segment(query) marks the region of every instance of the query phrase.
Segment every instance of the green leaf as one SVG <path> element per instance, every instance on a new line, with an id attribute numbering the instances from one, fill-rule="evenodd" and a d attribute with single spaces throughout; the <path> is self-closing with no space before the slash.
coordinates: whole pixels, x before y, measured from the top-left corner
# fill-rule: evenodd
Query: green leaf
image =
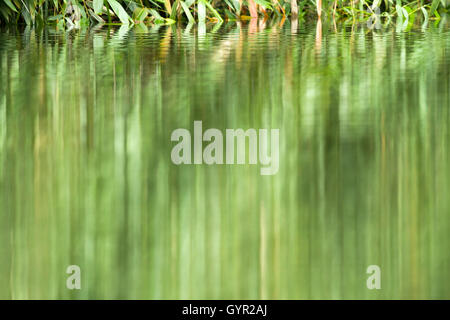
<path id="1" fill-rule="evenodd" d="M 397 16 L 401 18 L 403 17 L 402 12 L 402 8 L 398 3 L 396 6 L 396 10 Z"/>
<path id="2" fill-rule="evenodd" d="M 93 10 L 89 9 L 89 13 L 93 19 L 94 18 L 97 22 L 101 23 L 104 23 L 105 22 L 100 16 L 96 14 Z"/>
<path id="3" fill-rule="evenodd" d="M 28 25 L 32 25 L 33 24 L 33 20 L 32 17 L 29 12 L 27 7 L 25 6 L 24 6 L 21 11 L 21 12 L 26 24 Z"/>
<path id="4" fill-rule="evenodd" d="M 93 5 L 94 13 L 96 13 L 97 14 L 102 12 L 103 4 L 103 0 L 93 0 Z"/>
<path id="5" fill-rule="evenodd" d="M 409 16 L 409 15 L 408 11 L 404 8 L 402 8 L 402 12 L 405 18 L 408 20 Z"/>
<path id="6" fill-rule="evenodd" d="M 165 8 L 166 10 L 169 14 L 170 16 L 172 12 L 172 8 L 171 5 L 170 0 L 164 0 Z"/>
<path id="7" fill-rule="evenodd" d="M 150 14 L 155 18 L 155 24 L 172 24 L 176 22 L 175 20 L 169 18 L 165 18 L 161 17 L 161 16 L 156 10 L 152 9 L 148 9 Z"/>
<path id="8" fill-rule="evenodd" d="M 270 2 L 263 0 L 254 0 L 256 4 L 257 4 L 265 8 L 266 9 L 272 9 Z"/>
<path id="9" fill-rule="evenodd" d="M 49 21 L 55 21 L 61 19 L 65 18 L 64 17 L 62 14 L 60 14 L 52 16 L 47 19 Z"/>
<path id="10" fill-rule="evenodd" d="M 431 7 L 430 12 L 431 13 L 433 14 L 436 10 L 438 7 L 440 0 L 433 0 Z"/>
<path id="11" fill-rule="evenodd" d="M 185 2 L 181 1 L 180 2 L 180 3 L 185 13 L 186 17 L 187 17 L 189 22 L 191 22 L 195 23 L 195 20 L 190 11 L 188 6 L 187 6 Z"/>
<path id="12" fill-rule="evenodd" d="M 399 18 L 406 18 L 407 21 L 409 17 L 409 14 L 407 10 L 399 5 L 396 5 L 396 9 L 397 15 Z"/>
<path id="13" fill-rule="evenodd" d="M 427 10 L 423 7 L 421 7 L 421 10 L 423 14 L 425 21 L 424 21 L 425 23 L 428 22 L 429 17 L 428 14 Z"/>
<path id="14" fill-rule="evenodd" d="M 204 3 L 217 19 L 221 22 L 223 22 L 223 20 L 221 16 L 219 14 L 212 6 L 208 1 L 204 0 L 199 0 L 203 2 L 204 2 Z"/>
<path id="15" fill-rule="evenodd" d="M 12 0 L 5 0 L 5 2 L 8 6 L 9 7 L 15 12 L 17 12 L 17 11 L 14 5 L 11 1 Z"/>
<path id="16" fill-rule="evenodd" d="M 435 17 L 437 18 L 436 23 L 437 25 L 438 21 L 442 18 L 441 17 L 438 12 L 437 9 L 434 13 Z"/>
<path id="17" fill-rule="evenodd" d="M 206 18 L 206 9 L 205 2 L 203 0 L 199 0 L 197 4 L 198 9 L 198 13 L 199 21 L 201 22 L 205 22 Z"/>
<path id="18" fill-rule="evenodd" d="M 150 14 L 155 18 L 155 21 L 160 22 L 164 22 L 164 18 L 161 17 L 159 13 L 155 10 L 153 9 L 149 9 Z"/>
<path id="19" fill-rule="evenodd" d="M 83 5 L 80 3 L 75 2 L 74 5 L 76 5 L 78 8 L 80 12 L 81 16 L 81 17 L 86 19 L 87 18 L 87 14 Z"/>
<path id="20" fill-rule="evenodd" d="M 174 19 L 177 17 L 175 17 L 177 13 L 177 11 L 179 0 L 177 0 L 173 3 L 172 10 L 172 11 L 170 15 L 170 19 Z"/>
<path id="21" fill-rule="evenodd" d="M 118 17 L 120 20 L 122 24 L 128 24 L 129 22 L 130 17 L 120 4 L 115 0 L 107 0 L 109 4 L 114 12 Z"/>
<path id="22" fill-rule="evenodd" d="M 236 0 L 225 0 L 225 1 L 230 8 L 233 9 L 238 12 L 240 11 L 240 5 L 238 1 Z"/>
<path id="23" fill-rule="evenodd" d="M 136 8 L 133 14 L 133 20 L 141 22 L 145 20 L 145 19 L 148 15 L 149 14 L 149 10 L 148 9 L 144 7 L 145 8 Z"/>

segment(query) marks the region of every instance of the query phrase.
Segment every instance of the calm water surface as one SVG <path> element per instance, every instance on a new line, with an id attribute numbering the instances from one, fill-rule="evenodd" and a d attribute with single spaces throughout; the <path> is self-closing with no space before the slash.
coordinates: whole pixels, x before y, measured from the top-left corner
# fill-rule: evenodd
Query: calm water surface
<path id="1" fill-rule="evenodd" d="M 65 33 L 52 30 L 0 31 L 0 298 L 144 298 L 325 299 L 334 298 L 450 298 L 450 31 L 445 23 L 404 31 L 395 26 L 373 32 L 364 27 L 301 22 L 297 24 L 276 22 L 156 28 L 74 30 Z M 178 127 L 193 130 L 193 120 L 203 120 L 203 128 L 280 128 L 280 170 L 275 176 L 261 176 L 258 165 L 175 166 L 171 161 L 171 132 Z M 81 266 L 83 290 L 66 289 L 66 268 L 73 264 Z M 367 266 L 380 265 L 382 290 L 367 290 Z"/>

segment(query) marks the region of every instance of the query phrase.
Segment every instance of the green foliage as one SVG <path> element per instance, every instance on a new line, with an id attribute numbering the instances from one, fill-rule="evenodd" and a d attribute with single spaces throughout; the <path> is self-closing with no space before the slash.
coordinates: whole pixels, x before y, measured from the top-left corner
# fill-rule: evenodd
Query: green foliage
<path id="1" fill-rule="evenodd" d="M 293 0 L 249 0 L 241 2 L 237 0 L 129 0 L 2 0 L 0 4 L 0 24 L 25 23 L 30 25 L 46 23 L 55 23 L 59 25 L 74 26 L 104 22 L 125 24 L 144 23 L 172 23 L 176 21 L 200 22 L 213 21 L 221 22 L 228 19 L 238 19 L 242 16 L 247 17 L 249 13 L 248 6 L 251 1 L 257 3 L 260 16 L 275 15 L 289 15 Z M 439 11 L 446 11 L 448 2 L 444 0 L 427 0 L 415 2 L 409 2 L 405 0 L 388 1 L 364 0 L 356 3 L 350 0 L 323 1 L 322 11 L 341 17 L 351 16 L 355 19 L 360 12 L 359 18 L 367 16 L 373 8 L 383 4 L 380 9 L 386 18 L 396 16 L 402 19 L 408 18 L 408 10 L 413 12 L 421 11 L 424 20 L 440 18 Z M 314 15 L 316 2 L 305 0 L 296 0 L 300 9 L 300 17 L 308 13 Z"/>

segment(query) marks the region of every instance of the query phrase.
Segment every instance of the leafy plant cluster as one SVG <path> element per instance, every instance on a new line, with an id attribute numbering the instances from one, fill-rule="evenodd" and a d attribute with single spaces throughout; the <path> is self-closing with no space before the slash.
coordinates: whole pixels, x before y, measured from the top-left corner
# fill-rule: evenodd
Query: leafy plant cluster
<path id="1" fill-rule="evenodd" d="M 25 23 L 29 25 L 42 24 L 56 24 L 63 27 L 83 25 L 95 23 L 126 24 L 153 23 L 169 24 L 178 21 L 198 22 L 232 20 L 274 16 L 302 16 L 308 13 L 320 14 L 322 13 L 340 17 L 370 16 L 376 12 L 388 17 L 397 16 L 408 19 L 410 15 L 420 12 L 426 20 L 431 17 L 440 19 L 440 12 L 447 12 L 448 0 L 418 0 L 410 2 L 405 0 L 262 0 L 0 0 L 0 23 L 5 24 Z"/>

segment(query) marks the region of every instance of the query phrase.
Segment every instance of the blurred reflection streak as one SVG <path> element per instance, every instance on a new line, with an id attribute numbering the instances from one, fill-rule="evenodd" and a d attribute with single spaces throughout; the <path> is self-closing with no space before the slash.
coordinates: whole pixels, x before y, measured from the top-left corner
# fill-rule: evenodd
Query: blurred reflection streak
<path id="1" fill-rule="evenodd" d="M 320 17 L 317 21 L 316 26 L 315 46 L 315 48 L 316 54 L 320 54 L 322 46 L 322 23 Z"/>
<path id="2" fill-rule="evenodd" d="M 298 18 L 292 18 L 291 21 L 291 34 L 297 34 L 298 26 Z"/>

